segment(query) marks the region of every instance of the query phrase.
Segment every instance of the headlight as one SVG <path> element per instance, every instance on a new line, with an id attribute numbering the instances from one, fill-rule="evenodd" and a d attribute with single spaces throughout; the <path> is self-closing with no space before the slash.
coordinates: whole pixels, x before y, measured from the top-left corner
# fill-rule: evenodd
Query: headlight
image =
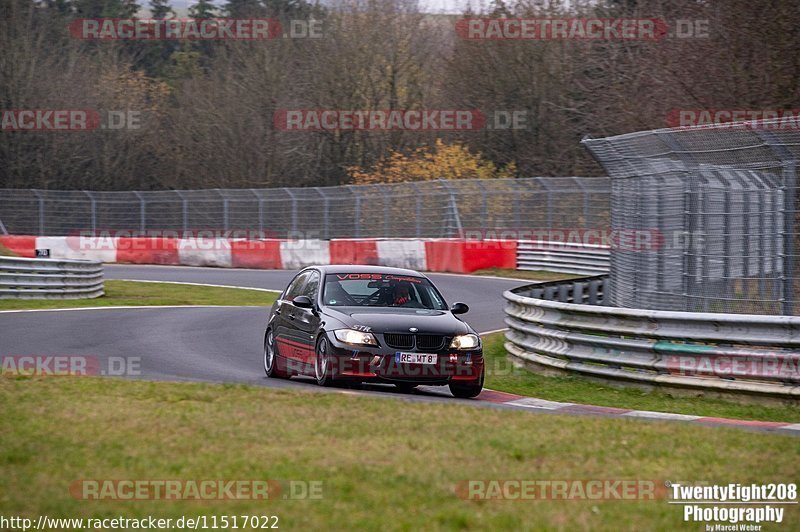
<path id="1" fill-rule="evenodd" d="M 334 335 L 339 341 L 350 344 L 357 345 L 361 345 L 378 346 L 377 341 L 373 334 L 352 329 L 342 329 L 334 331 Z"/>
<path id="2" fill-rule="evenodd" d="M 474 349 L 480 346 L 480 340 L 478 336 L 474 334 L 467 334 L 454 337 L 450 345 L 450 348 L 455 349 Z"/>

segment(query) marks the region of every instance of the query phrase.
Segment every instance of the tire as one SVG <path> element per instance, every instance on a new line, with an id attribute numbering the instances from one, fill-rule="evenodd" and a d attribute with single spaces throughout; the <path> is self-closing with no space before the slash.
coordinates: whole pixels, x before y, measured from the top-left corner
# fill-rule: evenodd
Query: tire
<path id="1" fill-rule="evenodd" d="M 264 367 L 266 375 L 271 378 L 288 378 L 288 374 L 279 369 L 279 356 L 275 348 L 273 334 L 272 330 L 268 329 L 265 334 L 264 345 Z"/>
<path id="2" fill-rule="evenodd" d="M 454 397 L 464 399 L 473 398 L 479 395 L 482 390 L 484 382 L 484 374 L 482 371 L 478 384 L 466 384 L 450 383 L 449 386 L 450 391 Z"/>
<path id="3" fill-rule="evenodd" d="M 394 383 L 396 387 L 400 392 L 405 393 L 411 393 L 416 389 L 418 385 L 417 384 L 405 383 Z"/>
<path id="4" fill-rule="evenodd" d="M 327 339 L 323 333 L 317 342 L 315 353 L 315 362 L 314 366 L 315 372 L 315 377 L 318 385 L 325 387 L 329 387 L 334 384 L 334 380 L 332 372 L 330 357 L 328 353 L 329 347 Z"/>

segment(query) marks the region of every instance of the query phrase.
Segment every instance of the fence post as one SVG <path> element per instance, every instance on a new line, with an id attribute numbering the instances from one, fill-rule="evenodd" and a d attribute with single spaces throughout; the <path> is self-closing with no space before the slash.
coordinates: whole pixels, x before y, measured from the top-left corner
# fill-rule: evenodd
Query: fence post
<path id="1" fill-rule="evenodd" d="M 360 238 L 361 234 L 361 223 L 360 219 L 361 215 L 361 196 L 357 186 L 353 185 L 345 185 L 351 192 L 355 197 L 354 214 L 354 232 L 355 238 Z"/>
<path id="2" fill-rule="evenodd" d="M 143 233 L 146 229 L 146 202 L 144 198 L 139 191 L 134 191 L 135 195 L 136 195 L 140 202 L 140 229 Z"/>
<path id="3" fill-rule="evenodd" d="M 417 238 L 421 238 L 421 220 L 422 216 L 421 199 L 422 195 L 419 188 L 415 182 L 411 181 L 409 184 L 415 193 L 415 234 Z"/>
<path id="4" fill-rule="evenodd" d="M 536 179 L 546 192 L 546 225 L 549 231 L 553 229 L 553 218 L 552 193 L 550 187 L 547 183 L 546 178 L 538 177 Z M 517 224 L 517 229 L 520 230 L 517 209 L 517 200 L 515 197 L 514 204 L 514 214 L 515 224 Z"/>
<path id="5" fill-rule="evenodd" d="M 94 197 L 92 192 L 84 190 L 83 193 L 87 195 L 90 199 L 91 211 L 91 223 L 92 235 L 96 237 L 96 201 Z"/>
<path id="6" fill-rule="evenodd" d="M 265 237 L 263 227 L 263 201 L 259 194 L 255 191 L 257 190 L 251 188 L 249 190 L 255 197 L 258 203 L 257 202 L 258 215 L 259 235 L 260 239 Z"/>
<path id="7" fill-rule="evenodd" d="M 390 216 L 389 209 L 390 205 L 389 196 L 383 184 L 378 184 L 379 188 L 381 192 L 382 196 L 384 211 L 384 227 L 383 234 L 384 238 L 390 238 Z"/>
<path id="8" fill-rule="evenodd" d="M 229 226 L 229 199 L 223 194 L 222 190 L 217 188 L 213 190 L 220 196 L 222 200 L 223 212 L 223 230 L 228 232 Z"/>
<path id="9" fill-rule="evenodd" d="M 296 196 L 289 187 L 284 187 L 283 190 L 290 196 L 292 208 L 291 215 L 291 238 L 296 238 L 297 234 L 297 200 Z"/>
<path id="10" fill-rule="evenodd" d="M 321 191 L 320 187 L 314 187 L 314 189 L 323 199 L 323 240 L 329 240 L 330 231 L 329 228 L 329 198 L 326 194 Z"/>
<path id="11" fill-rule="evenodd" d="M 483 184 L 482 179 L 477 179 L 473 181 L 479 185 L 481 192 L 482 199 L 481 214 L 481 229 L 484 233 L 484 236 L 488 231 L 488 193 L 485 185 Z"/>
<path id="12" fill-rule="evenodd" d="M 794 255 L 795 251 L 794 232 L 797 210 L 797 186 L 796 179 L 797 161 L 790 150 L 777 140 L 773 132 L 764 130 L 755 130 L 760 139 L 773 150 L 781 163 L 783 176 L 784 193 L 783 220 L 783 254 L 782 283 L 783 287 L 782 302 L 782 315 L 793 315 L 794 293 L 793 279 L 794 275 Z"/>
<path id="13" fill-rule="evenodd" d="M 589 198 L 588 193 L 581 180 L 581 178 L 577 177 L 573 177 L 573 179 L 582 193 L 583 205 L 584 229 L 589 229 L 589 215 L 590 217 Z"/>
<path id="14" fill-rule="evenodd" d="M 698 198 L 698 190 L 696 180 L 692 178 L 693 170 L 697 169 L 697 163 L 691 156 L 687 156 L 684 147 L 667 131 L 656 131 L 656 136 L 665 143 L 670 150 L 677 156 L 683 166 L 682 172 L 686 178 L 684 184 L 684 217 L 683 226 L 689 235 L 689 242 L 684 244 L 683 260 L 684 264 L 683 281 L 683 288 L 684 310 L 691 311 L 689 294 L 690 288 L 693 292 L 698 278 L 696 250 Z"/>
<path id="15" fill-rule="evenodd" d="M 464 236 L 463 229 L 460 218 L 460 213 L 453 189 L 447 180 L 439 179 L 442 185 L 447 191 L 449 195 L 449 201 L 452 212 L 454 218 L 456 234 L 456 238 L 462 237 Z M 448 236 L 452 237 L 449 233 Z"/>
<path id="16" fill-rule="evenodd" d="M 187 199 L 180 190 L 173 191 L 181 198 L 182 202 L 182 216 L 183 234 L 182 238 L 185 238 L 188 227 L 188 201 Z"/>
<path id="17" fill-rule="evenodd" d="M 38 190 L 34 189 L 32 191 L 38 200 L 38 218 L 39 232 L 39 236 L 44 236 L 44 199 Z"/>

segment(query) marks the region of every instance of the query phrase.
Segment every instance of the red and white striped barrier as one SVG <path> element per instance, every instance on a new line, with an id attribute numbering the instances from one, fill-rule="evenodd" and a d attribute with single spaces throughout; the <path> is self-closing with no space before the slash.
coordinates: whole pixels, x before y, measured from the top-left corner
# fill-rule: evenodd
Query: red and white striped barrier
<path id="1" fill-rule="evenodd" d="M 485 240 L 475 241 L 459 239 L 350 239 L 318 240 L 285 240 L 275 239 L 253 240 L 218 238 L 174 238 L 75 236 L 42 237 L 24 236 L 1 236 L 0 243 L 20 256 L 33 257 L 36 249 L 48 249 L 51 258 L 96 260 L 106 263 L 126 263 L 272 269 L 298 269 L 309 265 L 352 264 L 393 266 L 425 271 L 468 273 L 485 268 L 516 268 L 516 241 Z"/>

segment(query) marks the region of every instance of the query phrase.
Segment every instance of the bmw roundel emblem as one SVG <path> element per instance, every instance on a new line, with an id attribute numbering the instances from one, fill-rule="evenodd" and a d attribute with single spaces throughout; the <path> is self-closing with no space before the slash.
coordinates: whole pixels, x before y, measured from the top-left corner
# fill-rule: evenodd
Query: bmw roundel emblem
<path id="1" fill-rule="evenodd" d="M 409 328 L 409 331 L 413 333 L 414 333 L 418 332 L 418 328 L 414 327 L 410 327 L 412 328 Z"/>

